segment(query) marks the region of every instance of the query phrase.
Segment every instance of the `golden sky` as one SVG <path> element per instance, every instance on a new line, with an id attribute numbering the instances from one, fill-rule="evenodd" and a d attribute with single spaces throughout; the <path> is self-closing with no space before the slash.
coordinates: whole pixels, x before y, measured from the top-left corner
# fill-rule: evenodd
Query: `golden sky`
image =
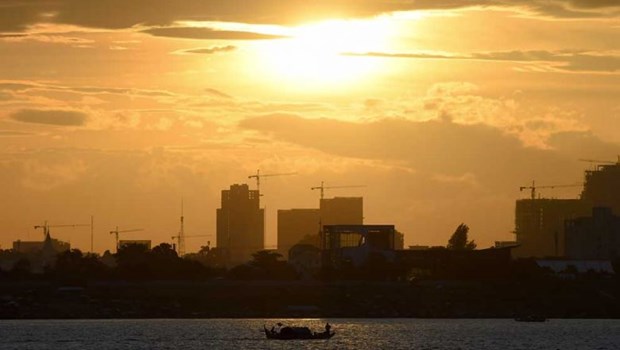
<path id="1" fill-rule="evenodd" d="M 445 244 L 456 227 L 463 221 L 480 247 L 489 247 L 495 240 L 512 240 L 514 201 L 530 194 L 518 190 L 535 179 L 540 185 L 571 184 L 583 182 L 583 171 L 593 165 L 577 159 L 615 160 L 620 151 L 620 0 L 420 0 L 416 1 L 340 0 L 99 0 L 1 0 L 0 9 L 0 246 L 7 249 L 14 239 L 35 240 L 42 236 L 33 225 L 89 223 L 91 213 L 95 218 L 95 251 L 111 250 L 115 242 L 108 232 L 114 228 L 145 228 L 123 238 L 170 242 L 178 230 L 181 198 L 185 202 L 186 235 L 214 234 L 221 190 L 234 183 L 250 183 L 247 177 L 260 169 L 262 173 L 298 173 L 293 176 L 264 178 L 261 185 L 267 210 L 267 247 L 275 245 L 276 209 L 318 207 L 319 194 L 309 189 L 324 180 L 327 186 L 366 185 L 329 191 L 326 196 L 364 196 L 366 223 L 393 224 L 406 235 L 406 244 Z M 85 251 L 90 247 L 89 229 L 52 229 L 52 234 Z M 577 198 L 579 187 L 541 191 L 542 196 Z M 187 239 L 188 251 L 197 250 L 205 241 Z"/>

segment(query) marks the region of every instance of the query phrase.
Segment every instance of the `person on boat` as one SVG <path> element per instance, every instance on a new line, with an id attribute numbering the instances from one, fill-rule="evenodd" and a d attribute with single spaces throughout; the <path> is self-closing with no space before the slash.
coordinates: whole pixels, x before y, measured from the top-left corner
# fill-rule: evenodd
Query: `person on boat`
<path id="1" fill-rule="evenodd" d="M 331 325 L 328 323 L 326 323 L 325 327 L 325 331 L 328 335 L 330 333 Z"/>

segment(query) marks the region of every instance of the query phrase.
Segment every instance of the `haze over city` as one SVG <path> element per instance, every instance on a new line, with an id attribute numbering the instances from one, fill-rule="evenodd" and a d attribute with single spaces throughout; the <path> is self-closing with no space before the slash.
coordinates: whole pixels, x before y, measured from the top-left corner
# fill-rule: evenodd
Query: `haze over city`
<path id="1" fill-rule="evenodd" d="M 261 180 L 261 206 L 266 206 L 266 247 L 275 246 L 276 209 L 318 207 L 319 193 L 309 190 L 324 181 L 326 186 L 362 186 L 329 190 L 325 197 L 344 196 L 364 197 L 365 224 L 394 224 L 405 236 L 405 244 L 444 245 L 459 223 L 466 223 L 480 248 L 499 240 L 513 240 L 515 200 L 531 195 L 518 189 L 534 181 L 541 186 L 583 183 L 583 171 L 593 166 L 581 159 L 616 161 L 620 150 L 620 8 L 616 1 L 377 1 L 373 0 L 291 1 L 143 1 L 11 0 L 0 3 L 0 231 L 0 246 L 8 248 L 13 240 L 39 240 L 43 234 L 33 226 L 44 224 L 86 224 L 95 219 L 94 251 L 113 250 L 115 240 L 108 232 L 116 227 L 145 229 L 127 236 L 168 243 L 178 231 L 183 199 L 186 235 L 213 234 L 211 239 L 187 240 L 187 251 L 195 251 L 208 240 L 215 244 L 215 219 L 221 191 L 233 184 L 247 183 L 255 190 L 254 173 L 296 173 Z M 86 252 L 90 247 L 90 231 L 81 227 L 52 230 L 53 235 Z M 581 186 L 540 190 L 542 197 L 578 198 Z"/>

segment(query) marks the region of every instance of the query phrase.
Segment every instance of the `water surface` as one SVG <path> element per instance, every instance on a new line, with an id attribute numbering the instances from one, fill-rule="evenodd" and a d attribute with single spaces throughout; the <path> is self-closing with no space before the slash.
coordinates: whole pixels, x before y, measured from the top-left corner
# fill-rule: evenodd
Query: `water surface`
<path id="1" fill-rule="evenodd" d="M 262 332 L 263 324 L 272 325 L 278 322 L 296 325 L 305 325 L 317 331 L 322 331 L 326 320 L 310 320 L 220 319 L 180 320 L 165 319 L 157 320 L 0 320 L 0 348 L 5 349 L 180 349 L 186 350 L 197 349 L 372 349 L 599 349 L 620 349 L 620 320 L 553 320 L 543 323 L 525 323 L 504 319 L 328 319 L 337 333 L 331 340 L 315 340 L 291 341 L 267 340 Z"/>

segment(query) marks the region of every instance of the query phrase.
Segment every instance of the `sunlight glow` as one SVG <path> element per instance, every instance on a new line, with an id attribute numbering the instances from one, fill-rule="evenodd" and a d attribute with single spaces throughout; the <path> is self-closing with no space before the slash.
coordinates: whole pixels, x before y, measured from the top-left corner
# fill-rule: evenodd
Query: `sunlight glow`
<path id="1" fill-rule="evenodd" d="M 281 80 L 287 83 L 292 83 L 304 89 L 318 88 L 327 84 L 350 84 L 366 77 L 378 69 L 378 60 L 372 58 L 343 56 L 342 53 L 386 50 L 388 45 L 391 26 L 389 20 L 378 18 L 374 20 L 362 21 L 350 21 L 334 20 L 293 28 L 290 34 L 291 39 L 275 40 L 260 44 L 261 66 L 266 68 L 263 73 L 273 80 Z"/>

